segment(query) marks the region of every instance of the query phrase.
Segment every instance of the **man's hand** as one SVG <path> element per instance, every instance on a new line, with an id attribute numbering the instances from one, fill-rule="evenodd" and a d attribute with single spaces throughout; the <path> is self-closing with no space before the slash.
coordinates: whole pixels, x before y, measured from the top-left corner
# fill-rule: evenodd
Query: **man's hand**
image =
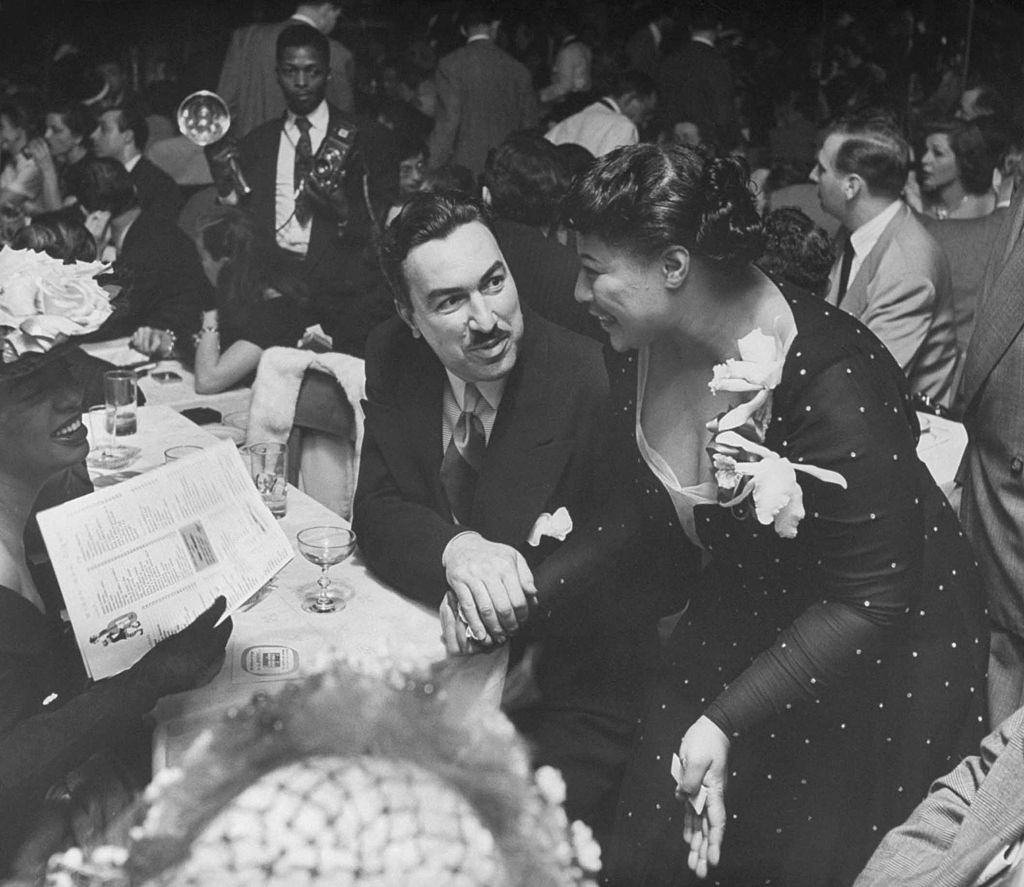
<path id="1" fill-rule="evenodd" d="M 531 571 L 524 558 L 511 546 L 486 540 L 477 533 L 468 532 L 454 538 L 447 546 L 442 557 L 448 583 L 475 638 L 482 643 L 502 642 L 521 627 L 528 618 L 532 603 L 537 593 Z"/>

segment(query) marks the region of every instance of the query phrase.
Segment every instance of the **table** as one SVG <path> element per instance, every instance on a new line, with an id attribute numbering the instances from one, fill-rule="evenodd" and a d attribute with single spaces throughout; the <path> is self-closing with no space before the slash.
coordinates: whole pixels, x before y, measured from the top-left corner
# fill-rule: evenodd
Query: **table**
<path id="1" fill-rule="evenodd" d="M 249 387 L 241 387 L 210 395 L 197 394 L 195 390 L 195 375 L 179 360 L 154 361 L 158 365 L 140 378 L 139 386 L 145 395 L 148 404 L 171 407 L 177 411 L 197 407 L 206 407 L 214 409 L 224 415 L 232 412 L 248 410 L 252 392 Z M 129 337 L 125 337 L 104 342 L 87 343 L 79 347 L 87 353 L 117 366 L 133 366 L 147 361 L 146 356 L 129 347 Z M 179 381 L 162 383 L 153 378 L 155 370 L 167 370 L 175 372 L 181 377 Z"/>
<path id="2" fill-rule="evenodd" d="M 260 591 L 252 608 L 236 611 L 224 667 L 210 685 L 163 699 L 155 710 L 157 725 L 154 742 L 154 772 L 177 763 L 194 738 L 222 717 L 225 708 L 246 703 L 259 690 L 273 692 L 323 663 L 335 652 L 351 656 L 377 657 L 383 653 L 416 661 L 440 659 L 444 654 L 437 615 L 399 595 L 371 575 L 357 552 L 345 563 L 331 569 L 330 576 L 350 583 L 357 593 L 344 610 L 330 615 L 313 615 L 300 609 L 304 585 L 315 581 L 320 569 L 298 555 L 278 574 L 270 591 Z M 157 469 L 163 464 L 163 450 L 177 444 L 212 445 L 217 439 L 167 406 L 140 406 L 138 434 L 121 439 L 141 449 L 140 459 L 122 472 L 94 472 L 94 479 L 102 485 L 113 476 Z M 305 526 L 348 523 L 294 487 L 289 486 L 287 515 L 279 522 L 294 546 L 295 534 Z M 265 668 L 279 663 L 282 669 L 295 665 L 286 674 L 255 674 L 244 665 L 255 657 Z M 253 648 L 264 647 L 262 658 Z"/>

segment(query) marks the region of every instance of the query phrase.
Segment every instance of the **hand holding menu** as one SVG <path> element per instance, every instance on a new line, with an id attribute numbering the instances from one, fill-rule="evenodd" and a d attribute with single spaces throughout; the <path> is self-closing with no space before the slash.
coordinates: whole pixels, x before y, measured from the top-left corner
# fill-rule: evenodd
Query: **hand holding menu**
<path id="1" fill-rule="evenodd" d="M 229 613 L 264 585 L 294 557 L 287 537 L 261 499 L 233 443 L 223 441 L 197 454 L 40 513 L 38 519 L 86 668 L 93 679 L 107 678 L 130 667 L 159 641 L 181 630 L 209 607 L 217 596 L 225 595 Z"/>

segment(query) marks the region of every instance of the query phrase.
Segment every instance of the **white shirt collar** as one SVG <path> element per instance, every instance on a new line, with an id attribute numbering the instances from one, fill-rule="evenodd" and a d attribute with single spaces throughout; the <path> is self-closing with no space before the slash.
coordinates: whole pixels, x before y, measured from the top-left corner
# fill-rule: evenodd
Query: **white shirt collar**
<path id="1" fill-rule="evenodd" d="M 859 227 L 849 237 L 857 257 L 863 259 L 873 249 L 885 229 L 903 206 L 902 200 L 897 199 L 873 218 Z"/>
<path id="2" fill-rule="evenodd" d="M 653 21 L 648 23 L 648 27 L 652 35 L 656 49 L 660 47 L 662 36 L 661 30 L 657 23 Z"/>
<path id="3" fill-rule="evenodd" d="M 140 160 L 142 156 L 142 153 L 136 155 L 123 163 L 124 166 L 129 173 L 133 170 Z"/>
<path id="4" fill-rule="evenodd" d="M 475 384 L 484 400 L 486 400 L 489 406 L 496 412 L 501 402 L 506 382 L 506 377 L 495 380 L 476 382 Z M 450 371 L 446 369 L 446 373 L 459 409 L 463 409 L 465 395 L 466 381 L 455 375 Z"/>
<path id="5" fill-rule="evenodd" d="M 313 129 L 326 132 L 329 124 L 329 109 L 325 98 L 313 111 L 306 116 L 310 122 Z M 287 125 L 291 127 L 295 127 L 296 115 L 289 110 L 287 113 Z"/>
<path id="6" fill-rule="evenodd" d="M 622 112 L 620 107 L 613 97 L 609 96 L 603 96 L 600 104 L 608 106 L 615 112 L 621 114 Z"/>
<path id="7" fill-rule="evenodd" d="M 714 41 L 701 35 L 691 37 L 692 42 L 697 42 L 702 43 L 710 47 L 715 48 L 715 44 Z"/>
<path id="8" fill-rule="evenodd" d="M 466 42 L 468 46 L 468 44 L 479 41 L 490 40 L 491 38 L 486 34 L 476 34 L 469 37 Z"/>
<path id="9" fill-rule="evenodd" d="M 315 28 L 319 29 L 313 20 L 307 16 L 300 13 L 296 13 L 291 16 L 290 20 L 295 21 L 299 21 L 307 24 Z"/>

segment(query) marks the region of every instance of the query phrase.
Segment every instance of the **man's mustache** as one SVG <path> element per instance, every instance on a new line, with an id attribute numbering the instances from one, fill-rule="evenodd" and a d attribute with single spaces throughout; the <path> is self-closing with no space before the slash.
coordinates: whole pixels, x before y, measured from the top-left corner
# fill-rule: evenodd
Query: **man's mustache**
<path id="1" fill-rule="evenodd" d="M 474 348 L 486 346 L 492 346 L 511 335 L 511 326 L 498 322 L 490 331 L 471 330 L 470 335 L 469 348 Z"/>

